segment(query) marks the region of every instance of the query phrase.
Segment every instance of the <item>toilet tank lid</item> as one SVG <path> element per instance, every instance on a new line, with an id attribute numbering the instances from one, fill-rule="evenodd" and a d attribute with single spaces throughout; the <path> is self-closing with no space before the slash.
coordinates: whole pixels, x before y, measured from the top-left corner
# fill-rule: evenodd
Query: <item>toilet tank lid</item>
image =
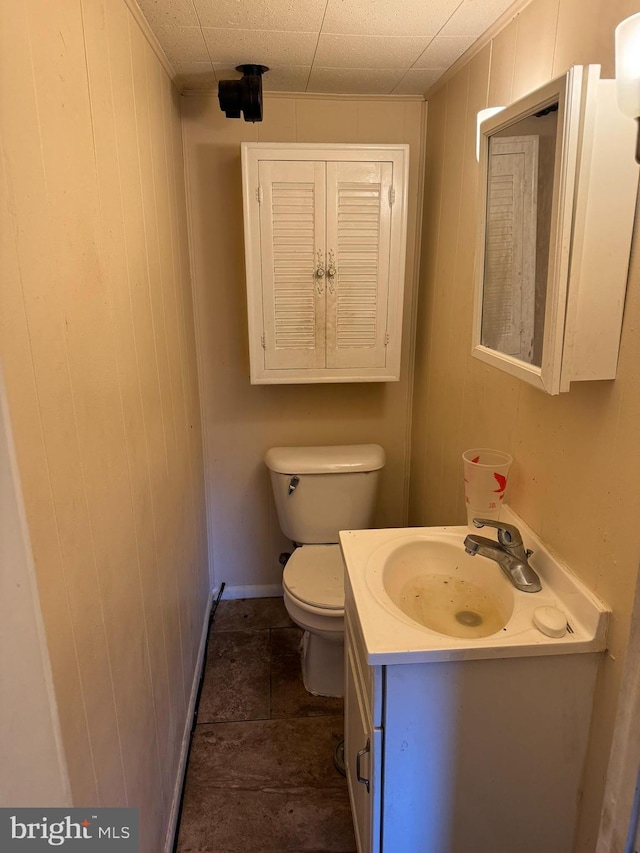
<path id="1" fill-rule="evenodd" d="M 385 453 L 383 448 L 376 444 L 358 445 L 291 447 L 275 447 L 268 450 L 265 456 L 265 463 L 270 470 L 282 474 L 314 474 L 362 472 L 378 470 L 385 466 Z"/>

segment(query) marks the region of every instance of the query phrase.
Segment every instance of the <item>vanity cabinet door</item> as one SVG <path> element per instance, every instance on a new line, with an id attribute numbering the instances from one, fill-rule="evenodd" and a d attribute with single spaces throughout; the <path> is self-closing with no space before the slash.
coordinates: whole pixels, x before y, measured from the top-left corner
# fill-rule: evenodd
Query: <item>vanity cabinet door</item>
<path id="1" fill-rule="evenodd" d="M 362 693 L 358 669 L 351 650 L 347 644 L 346 657 L 345 713 L 345 763 L 358 853 L 380 853 L 380 802 L 381 782 L 380 773 L 381 761 L 382 729 L 372 727 Z"/>

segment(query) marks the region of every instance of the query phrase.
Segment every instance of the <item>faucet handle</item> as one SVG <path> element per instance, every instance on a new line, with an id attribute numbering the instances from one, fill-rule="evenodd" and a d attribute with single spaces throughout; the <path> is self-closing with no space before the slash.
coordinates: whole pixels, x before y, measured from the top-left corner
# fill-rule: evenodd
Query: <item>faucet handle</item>
<path id="1" fill-rule="evenodd" d="M 518 547 L 523 545 L 522 537 L 518 528 L 514 525 L 500 522 L 488 519 L 474 518 L 472 523 L 476 528 L 480 528 L 487 526 L 497 529 L 498 533 L 498 541 L 503 547 L 510 548 Z"/>

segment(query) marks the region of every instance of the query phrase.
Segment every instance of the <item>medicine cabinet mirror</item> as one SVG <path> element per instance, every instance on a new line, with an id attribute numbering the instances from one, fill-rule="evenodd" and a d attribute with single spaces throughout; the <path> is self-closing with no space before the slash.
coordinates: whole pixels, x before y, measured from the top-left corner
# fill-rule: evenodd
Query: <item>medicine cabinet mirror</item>
<path id="1" fill-rule="evenodd" d="M 480 133 L 480 224 L 477 251 L 473 355 L 553 395 L 568 390 L 572 381 L 615 378 L 639 169 L 633 159 L 635 123 L 621 114 L 616 107 L 614 81 L 600 79 L 599 66 L 575 66 L 567 73 L 482 122 Z"/>

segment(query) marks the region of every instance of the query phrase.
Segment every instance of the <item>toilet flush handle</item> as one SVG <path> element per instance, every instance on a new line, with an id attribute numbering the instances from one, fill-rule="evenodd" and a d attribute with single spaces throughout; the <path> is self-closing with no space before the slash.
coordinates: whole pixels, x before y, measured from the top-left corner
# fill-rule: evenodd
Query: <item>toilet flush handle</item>
<path id="1" fill-rule="evenodd" d="M 300 478 L 295 474 L 290 480 L 288 488 L 288 494 L 290 495 L 294 492 L 297 487 L 299 483 Z"/>

